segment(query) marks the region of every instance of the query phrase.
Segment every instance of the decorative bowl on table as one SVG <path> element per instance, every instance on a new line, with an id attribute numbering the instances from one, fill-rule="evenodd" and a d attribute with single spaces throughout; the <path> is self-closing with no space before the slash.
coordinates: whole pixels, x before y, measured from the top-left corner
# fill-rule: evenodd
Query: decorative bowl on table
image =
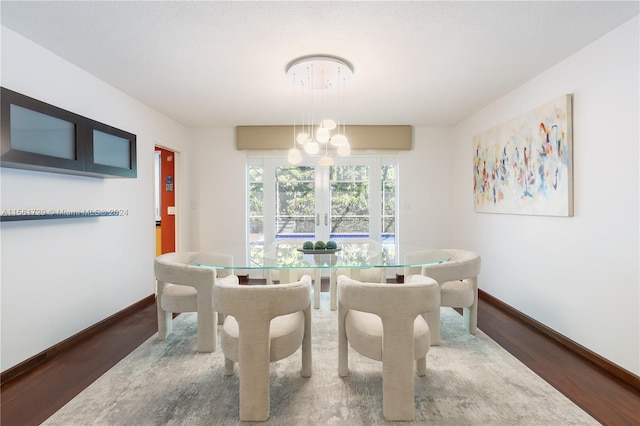
<path id="1" fill-rule="evenodd" d="M 332 254 L 336 252 L 341 250 L 334 241 L 330 240 L 325 243 L 324 241 L 316 241 L 315 243 L 311 241 L 306 241 L 301 248 L 296 249 L 305 254 Z"/>

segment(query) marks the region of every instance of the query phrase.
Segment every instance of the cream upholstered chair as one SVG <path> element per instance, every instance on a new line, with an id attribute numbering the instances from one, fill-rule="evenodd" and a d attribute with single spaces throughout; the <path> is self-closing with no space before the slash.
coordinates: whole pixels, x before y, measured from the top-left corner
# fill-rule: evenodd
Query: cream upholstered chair
<path id="1" fill-rule="evenodd" d="M 330 302 L 331 310 L 337 310 L 337 277 L 340 275 L 345 275 L 361 282 L 374 282 L 387 283 L 386 269 L 382 267 L 360 268 L 343 268 L 337 267 L 331 269 L 330 276 Z M 357 252 L 360 246 L 364 252 L 366 250 L 365 255 L 353 253 L 355 258 L 372 265 L 379 263 L 382 252 L 382 246 L 379 242 L 369 239 L 355 238 L 336 239 L 338 247 Z M 345 253 L 342 255 L 350 255 Z"/>
<path id="2" fill-rule="evenodd" d="M 216 279 L 216 270 L 190 264 L 190 258 L 196 253 L 192 252 L 171 252 L 156 257 L 154 264 L 154 271 L 157 282 L 157 301 L 158 335 L 160 340 L 164 340 L 171 334 L 173 317 L 172 313 L 197 312 L 197 352 L 214 352 L 216 348 L 216 314 L 213 308 L 213 286 Z M 212 260 L 231 265 L 233 261 L 232 256 L 221 254 L 210 254 Z M 221 271 L 221 275 L 227 275 L 235 278 L 230 271 Z"/>
<path id="3" fill-rule="evenodd" d="M 435 280 L 419 275 L 413 275 L 405 284 L 385 284 L 360 282 L 342 275 L 338 277 L 338 322 L 339 375 L 343 377 L 349 375 L 348 362 L 348 345 L 364 356 L 376 360 L 382 361 L 383 377 L 383 413 L 386 420 L 412 421 L 415 417 L 413 367 L 415 359 L 416 373 L 420 376 L 426 375 L 426 356 L 430 346 L 430 332 L 425 317 L 428 312 L 440 310 L 440 290 Z"/>
<path id="4" fill-rule="evenodd" d="M 313 306 L 316 310 L 320 308 L 321 277 L 321 268 L 297 269 L 289 270 L 289 276 L 293 276 L 296 281 L 299 281 L 303 276 L 307 275 L 311 277 L 313 282 L 314 301 Z M 267 272 L 266 284 L 271 286 L 275 282 L 281 283 L 281 276 L 283 275 L 279 269 L 268 269 Z"/>
<path id="5" fill-rule="evenodd" d="M 225 374 L 230 375 L 234 374 L 237 361 L 239 365 L 239 392 L 240 396 L 239 415 L 241 421 L 264 421 L 268 419 L 270 406 L 269 389 L 269 363 L 290 356 L 302 346 L 302 376 L 310 377 L 312 368 L 311 339 L 310 277 L 306 274 L 296 283 L 258 286 L 242 286 L 218 281 L 213 290 L 214 309 L 227 315 L 221 330 L 221 347 L 225 357 Z"/>
<path id="6" fill-rule="evenodd" d="M 478 292 L 477 277 L 480 273 L 481 263 L 481 257 L 474 251 L 458 249 L 442 249 L 450 254 L 450 258 L 447 262 L 405 269 L 405 277 L 418 273 L 433 278 L 440 284 L 441 292 L 441 307 L 463 308 L 463 320 L 465 327 L 470 334 L 476 334 L 477 326 Z M 431 345 L 438 345 L 440 341 L 440 319 L 439 315 L 431 315 L 427 317 L 431 331 Z M 427 252 L 416 251 L 405 255 L 406 263 L 416 263 L 422 260 L 426 260 Z"/>
<path id="7" fill-rule="evenodd" d="M 234 275 L 234 270 L 227 267 L 233 267 L 233 256 L 215 251 L 203 251 L 194 254 L 191 258 L 193 264 L 201 265 L 206 267 L 207 265 L 214 266 L 224 266 L 226 269 L 214 268 L 217 279 L 222 279 Z M 224 314 L 217 313 L 217 324 L 222 326 L 224 319 Z M 238 276 L 236 279 L 231 279 L 232 282 L 238 280 Z"/>
<path id="8" fill-rule="evenodd" d="M 304 275 L 308 275 L 313 279 L 314 299 L 314 308 L 319 310 L 320 306 L 321 278 L 321 268 L 294 268 L 288 271 L 288 275 L 280 272 L 284 272 L 278 269 L 267 269 L 266 282 L 268 286 L 276 282 L 281 283 L 281 277 L 287 275 L 297 281 L 301 279 Z M 275 250 L 286 249 L 295 250 L 301 246 L 301 243 L 298 243 L 297 240 L 293 241 L 285 239 L 279 239 L 272 246 Z"/>
<path id="9" fill-rule="evenodd" d="M 386 274 L 386 268 L 332 268 L 330 274 L 330 306 L 332 311 L 337 309 L 338 292 L 337 279 L 340 275 L 344 275 L 358 281 L 364 282 L 383 283 L 387 283 Z"/>
<path id="10" fill-rule="evenodd" d="M 387 283 L 386 269 L 381 267 L 372 268 L 332 268 L 331 273 L 337 281 L 337 277 L 341 275 L 345 275 L 352 278 L 352 273 L 354 279 L 364 282 Z M 353 274 L 356 270 L 358 274 Z"/>

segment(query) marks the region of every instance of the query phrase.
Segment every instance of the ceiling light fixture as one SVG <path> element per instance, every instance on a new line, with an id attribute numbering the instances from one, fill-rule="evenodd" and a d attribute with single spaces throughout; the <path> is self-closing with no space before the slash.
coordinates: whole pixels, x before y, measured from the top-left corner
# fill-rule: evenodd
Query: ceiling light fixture
<path id="1" fill-rule="evenodd" d="M 302 159 L 302 154 L 297 145 L 301 145 L 305 153 L 311 155 L 324 154 L 317 163 L 327 167 L 334 163 L 333 158 L 329 156 L 329 145 L 336 149 L 337 156 L 350 156 L 350 145 L 345 133 L 346 128 L 342 101 L 345 83 L 353 76 L 353 68 L 351 64 L 339 57 L 328 55 L 311 55 L 295 59 L 286 66 L 286 75 L 294 85 L 294 104 L 296 103 L 296 87 L 301 87 L 303 91 L 303 101 L 307 110 L 302 114 L 301 132 L 297 132 L 296 123 L 297 119 L 297 105 L 293 106 L 296 110 L 294 116 L 294 135 L 293 148 L 289 150 L 288 161 L 292 164 L 298 164 Z M 334 120 L 328 117 L 328 112 L 332 108 L 342 115 L 342 126 Z M 320 115 L 318 124 L 314 131 L 316 112 Z M 337 99 L 330 95 L 337 94 Z"/>

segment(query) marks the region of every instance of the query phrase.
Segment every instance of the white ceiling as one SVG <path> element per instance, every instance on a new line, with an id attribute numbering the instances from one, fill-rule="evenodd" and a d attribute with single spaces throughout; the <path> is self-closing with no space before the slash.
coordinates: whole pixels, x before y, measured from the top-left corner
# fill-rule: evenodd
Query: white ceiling
<path id="1" fill-rule="evenodd" d="M 293 120 L 293 88 L 285 73 L 286 64 L 300 56 L 323 53 L 343 57 L 354 65 L 354 75 L 344 93 L 345 114 L 348 124 L 404 124 L 430 126 L 452 126 L 638 14 L 640 2 L 587 1 L 407 2 L 155 2 L 141 1 L 71 2 L 1 1 L 1 23 L 188 127 L 291 124 Z"/>

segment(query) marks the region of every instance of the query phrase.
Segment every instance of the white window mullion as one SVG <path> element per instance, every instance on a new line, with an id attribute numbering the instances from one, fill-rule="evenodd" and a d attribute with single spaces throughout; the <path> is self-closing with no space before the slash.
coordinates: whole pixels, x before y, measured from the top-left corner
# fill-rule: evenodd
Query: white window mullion
<path id="1" fill-rule="evenodd" d="M 275 193 L 276 189 L 275 172 L 276 168 L 282 161 L 270 158 L 265 158 L 264 165 L 263 212 L 264 210 L 264 238 L 265 244 L 269 244 L 275 241 L 275 229 L 276 207 L 275 199 L 277 199 Z"/>
<path id="2" fill-rule="evenodd" d="M 371 238 L 379 242 L 382 230 L 381 217 L 382 205 L 381 182 L 381 164 L 378 157 L 370 160 L 369 167 L 369 183 L 370 209 L 369 214 L 370 218 L 369 225 L 369 229 Z"/>
<path id="3" fill-rule="evenodd" d="M 316 239 L 325 241 L 329 239 L 330 227 L 330 194 L 329 167 L 316 167 L 316 202 Z"/>

